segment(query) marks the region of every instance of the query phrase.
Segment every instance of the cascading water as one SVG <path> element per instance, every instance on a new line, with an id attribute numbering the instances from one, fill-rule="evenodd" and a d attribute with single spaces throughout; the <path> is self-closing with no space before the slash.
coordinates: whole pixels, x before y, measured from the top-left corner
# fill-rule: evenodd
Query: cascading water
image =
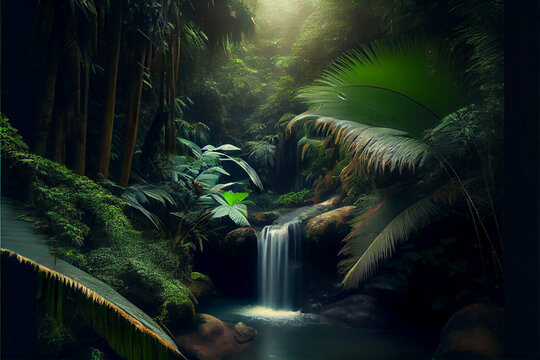
<path id="1" fill-rule="evenodd" d="M 258 265 L 259 287 L 259 297 L 263 306 L 275 309 L 285 309 L 292 310 L 299 302 L 299 296 L 301 269 L 301 248 L 302 226 L 301 222 L 297 220 L 293 220 L 282 225 L 272 225 L 264 227 L 262 231 L 258 236 Z"/>

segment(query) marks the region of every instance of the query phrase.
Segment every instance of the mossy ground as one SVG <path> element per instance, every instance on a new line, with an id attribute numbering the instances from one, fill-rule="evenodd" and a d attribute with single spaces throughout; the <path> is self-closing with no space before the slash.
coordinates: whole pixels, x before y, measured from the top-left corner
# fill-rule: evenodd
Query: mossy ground
<path id="1" fill-rule="evenodd" d="M 185 319 L 189 324 L 194 318 L 194 296 L 180 281 L 191 273 L 192 256 L 187 246 L 174 246 L 168 241 L 143 238 L 141 232 L 135 230 L 124 212 L 125 203 L 98 184 L 84 176 L 77 175 L 64 166 L 30 153 L 28 147 L 7 120 L 2 118 L 0 122 L 0 137 L 2 153 L 2 193 L 22 200 L 35 210 L 35 215 L 40 221 L 40 227 L 54 238 L 51 246 L 55 255 L 88 272 L 111 286 L 152 316 L 167 317 L 166 304 L 172 303 L 190 310 L 185 312 L 192 319 Z"/>

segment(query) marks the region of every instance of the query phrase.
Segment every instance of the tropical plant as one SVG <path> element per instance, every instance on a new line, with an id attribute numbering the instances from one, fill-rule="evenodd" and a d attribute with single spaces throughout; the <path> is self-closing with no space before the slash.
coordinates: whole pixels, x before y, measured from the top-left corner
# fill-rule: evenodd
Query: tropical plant
<path id="1" fill-rule="evenodd" d="M 211 210 L 212 218 L 216 218 L 229 217 L 237 226 L 251 226 L 247 218 L 247 209 L 246 205 L 250 204 L 254 205 L 253 201 L 245 200 L 249 195 L 248 193 L 237 193 L 230 191 L 225 191 L 227 192 L 212 193 L 208 195 L 201 197 L 200 201 L 204 206 L 214 208 Z"/>
<path id="2" fill-rule="evenodd" d="M 150 198 L 160 204 L 163 208 L 167 208 L 167 203 L 176 207 L 176 203 L 166 187 L 152 184 L 134 184 L 124 189 L 121 197 L 128 205 L 137 210 L 149 220 L 156 229 L 160 229 L 163 227 L 163 223 L 155 213 L 149 210 L 151 205 Z"/>
<path id="3" fill-rule="evenodd" d="M 257 141 L 248 141 L 243 149 L 247 155 L 247 160 L 257 169 L 257 173 L 261 176 L 264 181 L 268 182 L 274 169 L 276 153 L 276 146 L 270 142 L 263 140 Z"/>
<path id="4" fill-rule="evenodd" d="M 241 168 L 249 177 L 252 183 L 261 190 L 264 190 L 263 184 L 254 169 L 243 159 L 226 154 L 227 151 L 240 151 L 241 149 L 235 146 L 229 144 L 225 144 L 218 147 L 207 145 L 201 148 L 196 144 L 186 139 L 179 138 L 179 143 L 186 147 L 192 155 L 184 155 L 175 157 L 172 168 L 172 178 L 175 182 L 181 180 L 190 182 L 199 193 L 203 193 L 210 190 L 216 186 L 222 174 L 228 176 L 230 174 L 221 167 L 222 162 L 228 161 L 232 162 Z M 231 183 L 226 185 L 233 185 Z"/>
<path id="5" fill-rule="evenodd" d="M 461 66 L 444 42 L 396 39 L 372 42 L 359 50 L 348 53 L 336 60 L 315 84 L 300 90 L 300 95 L 312 109 L 292 120 L 288 127 L 289 132 L 298 121 L 317 118 L 315 125 L 323 136 L 347 150 L 352 162 L 341 171 L 344 178 L 359 175 L 372 175 L 395 171 L 403 176 L 401 183 L 388 191 L 377 205 L 356 219 L 354 229 L 345 240 L 346 244 L 339 254 L 350 256 L 339 264 L 345 275 L 342 284 L 347 287 L 356 286 L 372 274 L 380 260 L 390 257 L 398 244 L 406 239 L 415 231 L 433 221 L 444 205 L 453 205 L 461 196 L 465 198 L 474 222 L 481 225 L 499 265 L 495 250 L 483 225 L 480 212 L 465 184 L 449 161 L 469 152 L 482 140 L 473 122 L 478 120 L 473 106 L 459 110 L 469 103 L 467 83 Z M 465 174 L 462 169 L 462 176 L 471 176 L 471 172 Z"/>
<path id="6" fill-rule="evenodd" d="M 173 242 L 175 246 L 187 244 L 191 249 L 195 250 L 197 245 L 202 253 L 204 242 L 207 242 L 210 235 L 217 235 L 218 228 L 210 228 L 208 225 L 211 215 L 210 211 L 205 211 L 203 214 L 197 213 L 195 218 L 192 213 L 178 212 L 172 212 L 171 214 L 177 217 L 178 221 L 175 228 L 173 236 Z"/>

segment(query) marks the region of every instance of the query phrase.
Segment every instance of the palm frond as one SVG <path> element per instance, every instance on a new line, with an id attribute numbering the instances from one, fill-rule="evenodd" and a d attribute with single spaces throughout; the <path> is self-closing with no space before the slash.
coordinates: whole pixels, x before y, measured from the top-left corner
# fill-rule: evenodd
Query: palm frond
<path id="1" fill-rule="evenodd" d="M 388 128 L 373 127 L 353 122 L 326 117 L 317 119 L 316 126 L 324 136 L 330 136 L 334 143 L 346 149 L 352 160 L 352 166 L 346 167 L 345 171 L 358 170 L 365 174 L 383 173 L 387 168 L 390 172 L 397 171 L 401 172 L 406 169 L 415 171 L 433 163 L 435 159 L 435 154 L 430 146 L 424 142 L 402 131 Z"/>
<path id="2" fill-rule="evenodd" d="M 298 94 L 311 108 L 306 114 L 319 117 L 331 117 L 372 126 L 392 128 L 404 131 L 416 136 L 421 136 L 423 131 L 437 125 L 443 117 L 467 104 L 467 92 L 464 85 L 463 72 L 449 46 L 440 41 L 409 39 L 396 39 L 374 41 L 354 51 L 345 54 L 332 63 L 315 84 L 301 89 Z"/>
<path id="3" fill-rule="evenodd" d="M 406 240 L 415 231 L 430 223 L 441 210 L 429 195 L 415 193 L 409 189 L 405 189 L 390 195 L 366 214 L 356 225 L 354 229 L 346 239 L 347 243 L 340 252 L 341 255 L 349 255 L 350 257 L 341 261 L 339 265 L 341 272 L 346 274 L 341 284 L 347 288 L 355 287 L 374 273 L 380 261 L 389 258 L 394 252 L 398 244 Z"/>

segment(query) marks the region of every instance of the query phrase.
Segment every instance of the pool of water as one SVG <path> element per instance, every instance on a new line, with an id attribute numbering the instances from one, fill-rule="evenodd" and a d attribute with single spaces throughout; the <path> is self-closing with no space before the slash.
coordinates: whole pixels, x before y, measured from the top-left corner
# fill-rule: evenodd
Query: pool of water
<path id="1" fill-rule="evenodd" d="M 353 328 L 330 323 L 317 315 L 291 311 L 273 311 L 241 300 L 221 299 L 216 299 L 201 305 L 200 311 L 217 317 L 226 323 L 233 324 L 240 321 L 257 329 L 258 335 L 246 350 L 228 356 L 223 359 L 240 360 L 246 359 L 255 360 L 301 360 L 338 359 L 351 360 L 366 359 L 371 360 L 386 359 L 390 360 L 425 359 L 431 359 L 436 346 L 436 337 L 426 334 L 422 334 L 402 326 L 395 330 L 380 330 Z"/>

